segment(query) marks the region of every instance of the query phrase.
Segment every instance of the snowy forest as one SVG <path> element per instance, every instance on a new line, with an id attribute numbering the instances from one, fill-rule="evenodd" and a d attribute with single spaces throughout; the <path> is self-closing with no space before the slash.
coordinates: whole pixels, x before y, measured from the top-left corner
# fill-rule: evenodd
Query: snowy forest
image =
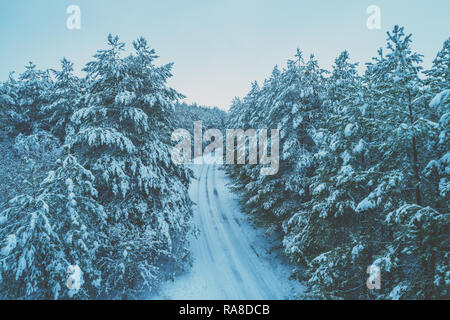
<path id="1" fill-rule="evenodd" d="M 411 50 L 412 36 L 405 34 L 404 28 L 396 26 L 388 35 L 386 50 L 380 49 L 377 56 L 367 64 L 365 74 L 359 76 L 347 50 L 339 55 L 331 71 L 321 69 L 313 55 L 305 60 L 300 49 L 283 71 L 276 67 L 260 88 L 256 82 L 244 99 L 236 99 L 231 107 L 227 125 L 231 127 L 280 128 L 280 172 L 273 177 L 261 176 L 255 166 L 231 166 L 227 169 L 235 182 L 235 188 L 242 196 L 243 209 L 272 231 L 278 231 L 282 234 L 284 251 L 295 266 L 292 276 L 307 284 L 306 297 L 317 299 L 428 299 L 449 298 L 450 264 L 449 220 L 450 158 L 449 148 L 450 102 L 450 38 L 445 42 L 442 50 L 437 55 L 430 70 L 422 70 L 421 55 Z M 370 264 L 380 268 L 383 285 L 380 290 L 368 290 L 363 276 Z"/>
<path id="2" fill-rule="evenodd" d="M 106 49 L 99 50 L 83 69 L 85 77 L 75 76 L 73 63 L 63 57 L 59 70 L 41 70 L 30 62 L 19 76 L 11 73 L 8 80 L 0 83 L 0 299 L 141 299 L 189 271 L 195 259 L 190 250 L 191 238 L 201 239 L 194 217 L 196 202 L 189 194 L 189 185 L 197 179 L 190 166 L 174 164 L 171 159 L 171 133 L 179 127 L 192 132 L 194 121 L 202 120 L 204 129 L 280 129 L 280 169 L 275 176 L 260 175 L 260 165 L 222 165 L 241 209 L 257 228 L 262 228 L 266 236 L 278 238 L 278 248 L 289 263 L 291 279 L 306 288 L 293 293 L 290 299 L 448 299 L 450 279 L 449 203 L 450 183 L 450 39 L 446 40 L 429 70 L 422 67 L 422 56 L 411 49 L 413 37 L 397 26 L 388 34 L 386 48 L 380 49 L 360 74 L 348 51 L 341 52 L 330 71 L 322 69 L 313 55 L 306 58 L 300 49 L 282 70 L 276 66 L 269 78 L 260 84 L 254 82 L 246 97 L 234 99 L 229 112 L 182 102 L 184 96 L 167 85 L 174 64 L 158 65 L 156 52 L 143 37 L 133 41 L 131 54 L 125 55 L 125 44 L 116 36 L 108 36 Z M 373 291 L 367 288 L 368 266 L 376 266 L 381 270 L 382 287 Z M 66 285 L 70 266 L 80 266 L 75 279 L 79 286 Z"/>

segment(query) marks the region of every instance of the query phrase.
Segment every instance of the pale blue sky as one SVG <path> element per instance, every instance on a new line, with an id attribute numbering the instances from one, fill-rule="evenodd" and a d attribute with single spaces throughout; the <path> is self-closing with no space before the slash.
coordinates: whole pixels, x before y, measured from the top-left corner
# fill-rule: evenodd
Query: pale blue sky
<path id="1" fill-rule="evenodd" d="M 432 60 L 450 34 L 450 1 L 446 0 L 315 0 L 158 0 L 0 0 L 0 80 L 6 79 L 9 71 L 22 72 L 27 61 L 33 61 L 39 68 L 58 67 L 60 59 L 64 56 L 75 62 L 75 68 L 79 71 L 98 49 L 105 48 L 107 33 L 118 34 L 130 47 L 131 41 L 141 35 L 146 37 L 161 57 L 156 63 L 175 62 L 174 76 L 169 84 L 188 97 L 186 101 L 209 105 L 214 105 L 227 109 L 234 96 L 243 96 L 249 89 L 252 80 L 261 81 L 270 74 L 275 64 L 284 66 L 287 59 L 292 57 L 298 46 L 307 54 L 315 53 L 322 67 L 329 68 L 338 54 L 347 48 L 354 61 L 367 62 L 385 42 L 386 34 L 396 23 L 405 26 L 407 32 L 413 33 L 414 48 L 425 56 L 425 65 L 429 66 Z M 81 30 L 70 31 L 66 27 L 66 8 L 72 4 L 80 6 L 82 15 Z M 366 8 L 373 3 L 381 8 L 381 30 L 368 30 L 366 26 Z"/>

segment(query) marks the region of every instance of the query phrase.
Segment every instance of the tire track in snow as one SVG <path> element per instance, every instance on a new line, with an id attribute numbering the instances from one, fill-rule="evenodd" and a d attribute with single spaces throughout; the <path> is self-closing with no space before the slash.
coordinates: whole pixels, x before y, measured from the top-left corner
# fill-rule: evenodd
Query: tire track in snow
<path id="1" fill-rule="evenodd" d="M 191 241 L 191 250 L 194 262 L 191 270 L 164 285 L 159 296 L 152 298 L 161 299 L 220 299 L 227 300 L 234 299 L 239 300 L 284 299 L 292 297 L 294 286 L 297 292 L 301 290 L 298 283 L 288 279 L 290 270 L 283 260 L 269 255 L 266 250 L 271 246 L 267 238 L 262 235 L 263 231 L 253 227 L 239 208 L 234 197 L 226 185 L 228 178 L 214 165 L 204 165 L 193 165 L 194 172 L 197 178 L 192 181 L 189 192 L 191 199 L 195 201 L 194 212 L 194 221 L 200 232 L 199 236 Z"/>
<path id="2" fill-rule="evenodd" d="M 240 296 L 244 298 L 252 295 L 248 286 L 242 286 L 243 280 L 242 271 L 241 262 L 235 251 L 235 244 L 230 240 L 228 228 L 220 221 L 218 212 L 215 209 L 214 204 L 211 200 L 210 193 L 209 178 L 211 174 L 211 171 L 215 170 L 215 166 L 210 165 L 208 168 L 205 180 L 205 194 L 206 196 L 212 224 L 217 232 L 217 239 L 212 241 L 217 243 L 221 250 L 218 250 L 217 254 L 222 255 L 224 264 L 221 267 L 220 273 L 228 278 L 227 289 L 229 291 L 229 295 Z"/>
<path id="3" fill-rule="evenodd" d="M 202 243 L 205 245 L 208 252 L 208 256 L 210 259 L 212 264 L 214 264 L 215 263 L 214 258 L 211 247 L 209 243 L 209 242 L 206 241 Z M 205 223 L 203 217 L 203 215 L 199 215 L 200 219 L 201 226 L 200 226 L 202 231 L 205 232 L 206 228 L 205 227 Z M 199 178 L 198 179 L 198 184 L 200 184 L 200 180 L 201 181 L 204 169 L 204 167 L 202 167 Z M 200 204 L 200 193 L 201 192 L 197 193 L 197 206 L 199 202 Z"/>
<path id="4" fill-rule="evenodd" d="M 259 293 L 255 293 L 255 286 L 247 280 L 251 279 L 251 274 L 246 274 L 247 270 L 242 264 L 242 257 L 238 254 L 237 247 L 237 243 L 233 241 L 230 236 L 230 226 L 223 223 L 225 222 L 224 218 L 227 220 L 226 216 L 221 212 L 217 208 L 214 201 L 210 198 L 210 194 L 209 190 L 214 188 L 215 184 L 215 174 L 212 174 L 212 179 L 207 179 L 205 192 L 207 197 L 213 223 L 219 230 L 218 236 L 220 237 L 220 242 L 227 260 L 229 264 L 223 267 L 229 269 L 234 277 L 230 279 L 229 286 L 233 287 L 235 294 L 238 292 L 245 297 L 254 296 L 258 296 Z M 209 177 L 211 171 L 216 171 L 215 165 L 209 165 L 208 175 Z M 208 184 L 208 180 L 212 180 L 213 188 Z M 246 279 L 244 287 L 243 284 L 243 279 Z"/>
<path id="5" fill-rule="evenodd" d="M 261 270 L 263 266 L 259 262 L 259 256 L 251 243 L 243 234 L 239 224 L 237 224 L 233 218 L 229 219 L 228 216 L 231 212 L 230 208 L 224 208 L 221 200 L 216 191 L 215 205 L 226 222 L 231 224 L 229 230 L 229 236 L 233 239 L 235 246 L 237 252 L 241 255 L 240 260 L 246 261 L 250 268 L 247 270 Z M 261 295 L 265 294 L 266 295 L 281 299 L 284 297 L 278 295 L 267 282 L 264 276 L 263 276 L 258 272 L 251 272 L 251 275 L 255 280 L 258 285 Z M 216 177 L 219 172 L 214 166 L 214 173 L 212 181 L 214 189 L 216 185 Z M 273 279 L 266 279 L 277 282 L 279 280 L 271 278 Z M 234 221 L 235 225 L 232 225 Z M 249 247 L 252 250 L 248 250 Z"/>

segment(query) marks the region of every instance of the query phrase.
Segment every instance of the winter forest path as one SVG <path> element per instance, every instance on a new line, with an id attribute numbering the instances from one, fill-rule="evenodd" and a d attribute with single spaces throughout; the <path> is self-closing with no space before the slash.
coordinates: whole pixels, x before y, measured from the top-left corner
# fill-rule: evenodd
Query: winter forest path
<path id="1" fill-rule="evenodd" d="M 192 165 L 196 177 L 192 182 L 190 188 L 190 196 L 195 203 L 194 210 L 194 221 L 200 232 L 199 237 L 191 242 L 191 250 L 194 260 L 192 269 L 163 286 L 159 299 L 219 299 L 223 300 L 238 299 L 249 300 L 272 299 L 289 299 L 303 290 L 298 282 L 288 279 L 290 270 L 286 262 L 278 253 L 274 252 L 269 253 L 269 249 L 273 246 L 263 230 L 254 226 L 240 210 L 235 195 L 231 193 L 227 185 L 230 181 L 220 166 L 213 164 Z"/>

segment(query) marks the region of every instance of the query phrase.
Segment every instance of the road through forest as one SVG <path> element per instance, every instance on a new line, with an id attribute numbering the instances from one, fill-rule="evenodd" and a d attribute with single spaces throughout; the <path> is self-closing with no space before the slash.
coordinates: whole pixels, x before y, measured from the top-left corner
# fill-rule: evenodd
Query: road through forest
<path id="1" fill-rule="evenodd" d="M 290 299 L 303 289 L 298 282 L 289 279 L 289 267 L 279 253 L 269 252 L 271 247 L 271 240 L 266 236 L 261 228 L 255 227 L 241 211 L 238 205 L 236 196 L 229 189 L 227 185 L 230 181 L 219 165 L 213 164 L 192 165 L 196 177 L 191 184 L 189 193 L 192 199 L 196 204 L 194 208 L 194 220 L 200 232 L 198 238 L 193 240 L 191 244 L 191 249 L 194 261 L 192 269 L 163 286 L 159 299 L 220 299 L 224 300 L 235 299 L 251 300 L 270 299 Z"/>

